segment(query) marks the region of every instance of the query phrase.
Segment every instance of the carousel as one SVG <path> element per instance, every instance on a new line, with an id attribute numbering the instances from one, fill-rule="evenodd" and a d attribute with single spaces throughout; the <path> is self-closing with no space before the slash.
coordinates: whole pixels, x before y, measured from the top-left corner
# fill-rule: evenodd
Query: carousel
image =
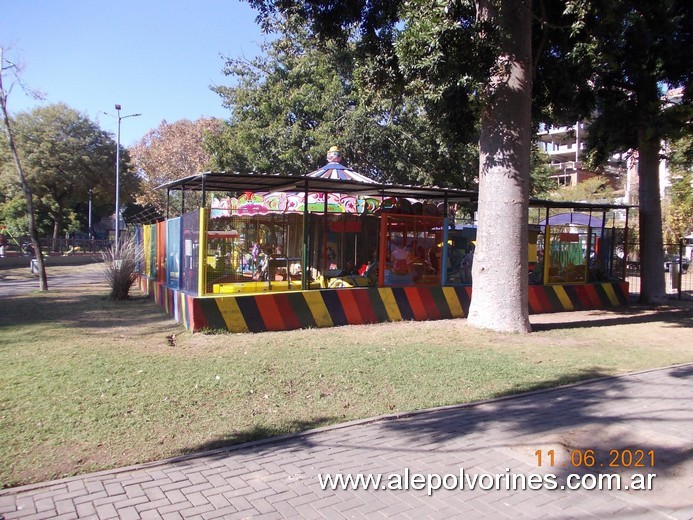
<path id="1" fill-rule="evenodd" d="M 139 277 L 140 288 L 149 293 L 169 314 L 192 331 L 222 329 L 240 333 L 406 320 L 433 320 L 466 316 L 471 298 L 473 253 L 476 243 L 476 225 L 459 220 L 463 206 L 472 214 L 478 197 L 476 191 L 428 186 L 410 186 L 379 183 L 343 165 L 338 148 L 329 149 L 326 166 L 303 176 L 206 172 L 171 182 L 161 187 L 169 194 L 180 191 L 183 214 L 136 228 L 145 254 Z M 624 206 L 543 201 L 532 200 L 529 215 L 529 311 L 535 313 L 611 307 L 627 304 L 628 286 L 624 281 L 629 207 Z M 186 196 L 195 191 L 197 206 L 186 211 Z"/>

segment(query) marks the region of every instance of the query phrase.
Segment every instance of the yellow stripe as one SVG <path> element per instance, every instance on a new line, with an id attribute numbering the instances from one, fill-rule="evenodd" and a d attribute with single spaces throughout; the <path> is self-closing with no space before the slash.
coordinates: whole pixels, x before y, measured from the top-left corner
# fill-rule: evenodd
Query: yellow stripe
<path id="1" fill-rule="evenodd" d="M 562 305 L 564 310 L 569 311 L 575 310 L 572 303 L 563 286 L 557 285 L 552 287 L 553 288 L 560 301 Z"/>
<path id="2" fill-rule="evenodd" d="M 206 257 L 207 259 L 207 212 L 206 208 L 200 208 L 199 216 L 200 222 L 198 253 L 199 253 L 198 268 L 198 296 L 203 296 L 206 292 L 207 266 Z"/>
<path id="3" fill-rule="evenodd" d="M 609 283 L 603 283 L 601 284 L 609 299 L 613 307 L 614 306 L 619 306 L 620 304 L 619 300 L 614 290 L 612 285 Z"/>
<path id="4" fill-rule="evenodd" d="M 383 303 L 389 319 L 392 321 L 402 321 L 402 317 L 398 306 L 396 300 L 394 296 L 391 288 L 380 288 L 379 291 L 381 299 Z"/>
<path id="5" fill-rule="evenodd" d="M 326 306 L 319 292 L 315 291 L 307 291 L 302 294 L 313 316 L 315 322 L 318 327 L 330 327 L 334 326 L 333 322 Z"/>
<path id="6" fill-rule="evenodd" d="M 180 294 L 180 301 L 179 322 L 183 324 L 187 329 L 189 325 L 187 317 L 188 308 L 186 296 L 182 291 Z"/>
<path id="7" fill-rule="evenodd" d="M 250 332 L 247 325 L 235 298 L 216 298 L 215 301 L 228 330 L 234 332 Z"/>
<path id="8" fill-rule="evenodd" d="M 456 318 L 460 318 L 464 317 L 464 312 L 461 306 L 459 299 L 455 290 L 453 287 L 442 287 L 443 293 L 449 306 L 452 317 Z"/>

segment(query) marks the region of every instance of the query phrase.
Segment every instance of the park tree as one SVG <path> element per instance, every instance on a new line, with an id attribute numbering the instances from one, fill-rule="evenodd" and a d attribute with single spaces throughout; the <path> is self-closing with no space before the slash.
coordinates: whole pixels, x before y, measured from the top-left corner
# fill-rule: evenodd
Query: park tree
<path id="1" fill-rule="evenodd" d="M 196 121 L 182 120 L 170 123 L 164 120 L 157 128 L 150 131 L 129 149 L 134 167 L 141 182 L 141 188 L 136 197 L 136 203 L 141 206 L 152 206 L 162 213 L 166 208 L 166 193 L 155 188 L 167 182 L 205 171 L 211 167 L 211 156 L 205 143 L 219 135 L 222 129 L 222 120 L 210 118 L 201 118 Z"/>
<path id="2" fill-rule="evenodd" d="M 408 94 L 405 101 L 399 71 L 393 66 L 394 46 L 380 46 L 384 50 L 375 57 L 365 54 L 356 42 L 348 40 L 317 40 L 301 17 L 276 13 L 271 16 L 276 37 L 263 44 L 263 55 L 251 60 L 227 57 L 224 73 L 233 79 L 233 85 L 214 87 L 232 113 L 223 134 L 211 140 L 214 167 L 220 170 L 274 172 L 302 175 L 324 164 L 325 152 L 331 145 L 338 144 L 350 166 L 374 179 L 392 182 L 471 186 L 477 173 L 473 165 L 477 155 L 475 147 L 441 131 L 439 116 L 423 109 L 423 99 Z M 469 132 L 476 132 L 477 128 L 472 124 Z"/>
<path id="3" fill-rule="evenodd" d="M 605 162 L 611 153 L 631 149 L 638 151 L 640 257 L 642 274 L 640 299 L 641 303 L 658 304 L 665 300 L 666 294 L 663 269 L 662 211 L 659 180 L 659 164 L 663 140 L 690 133 L 693 120 L 690 88 L 693 69 L 693 37 L 691 4 L 684 0 L 664 0 L 653 2 L 646 0 L 574 0 L 568 4 L 578 20 L 574 27 L 575 47 L 574 54 L 591 63 L 591 79 L 596 96 L 596 117 L 590 127 L 590 161 L 593 165 Z M 686 87 L 682 100 L 673 104 L 664 96 L 666 88 Z"/>
<path id="4" fill-rule="evenodd" d="M 4 131 L 7 141 L 7 147 L 10 153 L 12 162 L 18 176 L 20 185 L 25 197 L 28 217 L 28 231 L 36 256 L 39 278 L 39 289 L 47 292 L 48 286 L 45 265 L 36 227 L 33 194 L 28 182 L 19 152 L 15 141 L 13 127 L 8 111 L 7 105 L 9 94 L 14 84 L 10 85 L 4 80 L 6 76 L 14 77 L 18 82 L 19 76 L 19 69 L 15 64 L 6 59 L 2 48 L 0 46 L 0 110 L 2 115 Z"/>
<path id="5" fill-rule="evenodd" d="M 16 179 L 6 179 L 7 175 L 1 175 L 0 180 L 0 189 L 4 193 L 0 203 L 0 220 L 6 227 L 6 232 L 16 241 L 16 245 L 20 246 L 19 237 L 30 237 L 29 226 L 29 217 L 25 197 Z M 53 228 L 53 222 L 47 208 L 41 198 L 33 197 L 35 216 L 35 226 L 39 236 L 49 236 Z"/>
<path id="6" fill-rule="evenodd" d="M 556 180 L 550 177 L 556 172 L 550 165 L 548 155 L 545 151 L 538 148 L 535 143 L 532 148 L 530 160 L 530 174 L 531 178 L 530 191 L 530 196 L 537 198 L 549 198 L 552 192 L 558 188 L 558 184 Z"/>
<path id="7" fill-rule="evenodd" d="M 669 172 L 671 184 L 668 195 L 665 200 L 664 217 L 664 236 L 667 243 L 677 243 L 681 238 L 693 233 L 693 135 L 687 135 L 669 143 L 667 157 L 669 165 Z"/>
<path id="8" fill-rule="evenodd" d="M 489 71 L 489 79 L 485 87 L 481 119 L 479 186 L 479 221 L 477 233 L 477 245 L 473 267 L 474 292 L 469 311 L 469 322 L 476 326 L 511 332 L 527 332 L 531 330 L 528 317 L 528 237 L 527 220 L 529 200 L 531 133 L 532 80 L 531 11 L 529 2 L 518 0 L 495 2 L 491 0 L 479 0 L 477 4 L 479 21 L 486 27 L 480 34 L 480 38 L 494 38 L 497 45 L 494 62 Z"/>
<path id="9" fill-rule="evenodd" d="M 426 2 L 422 0 L 371 2 L 338 2 L 331 0 L 249 0 L 259 11 L 259 20 L 268 28 L 275 12 L 289 12 L 306 20 L 318 41 L 331 40 L 345 44 L 354 41 L 358 52 L 356 58 L 366 64 L 368 86 L 387 97 L 401 89 L 404 104 L 416 101 L 417 110 L 428 115 L 433 127 L 461 143 L 478 141 L 480 153 L 478 172 L 480 190 L 478 244 L 474 265 L 474 290 L 469 322 L 473 325 L 507 331 L 530 331 L 527 309 L 527 237 L 526 220 L 529 194 L 532 97 L 537 100 L 535 113 L 548 123 L 574 121 L 581 110 L 585 111 L 590 98 L 583 60 L 563 60 L 572 47 L 569 38 L 573 19 L 565 11 L 565 3 L 547 0 L 536 2 L 534 12 L 531 2 L 490 0 L 447 2 Z"/>
<path id="10" fill-rule="evenodd" d="M 33 193 L 41 199 L 53 220 L 52 236 L 55 240 L 67 227 L 69 214 L 74 207 L 88 201 L 90 188 L 96 207 L 111 206 L 114 194 L 114 172 L 116 144 L 111 135 L 103 130 L 86 116 L 63 104 L 53 104 L 17 114 L 14 119 L 15 141 L 25 169 L 27 181 Z M 125 201 L 129 198 L 136 185 L 132 172 L 127 166 L 129 157 L 124 152 L 122 162 L 124 166 L 121 181 Z"/>

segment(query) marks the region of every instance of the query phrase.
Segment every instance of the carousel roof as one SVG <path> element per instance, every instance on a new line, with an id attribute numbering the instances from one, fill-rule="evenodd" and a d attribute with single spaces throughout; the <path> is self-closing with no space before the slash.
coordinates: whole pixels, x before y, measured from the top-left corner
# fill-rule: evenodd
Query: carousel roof
<path id="1" fill-rule="evenodd" d="M 347 179 L 335 178 L 331 174 L 324 176 L 318 175 L 325 167 L 309 174 L 296 176 L 281 174 L 214 172 L 205 172 L 172 181 L 157 187 L 161 189 L 187 191 L 217 191 L 233 193 L 254 192 L 286 192 L 337 193 L 366 196 L 409 198 L 443 201 L 450 203 L 478 201 L 478 191 L 434 186 L 418 186 L 378 183 L 347 168 L 337 170 L 344 174 L 357 174 Z M 628 208 L 633 206 L 585 202 L 553 201 L 537 199 L 530 199 L 529 206 L 536 207 L 572 209 L 576 210 L 603 211 Z M 339 163 L 333 163 L 326 166 L 331 166 Z"/>
<path id="2" fill-rule="evenodd" d="M 478 195 L 476 191 L 450 188 L 388 184 L 381 184 L 350 170 L 339 170 L 343 174 L 348 172 L 356 175 L 347 179 L 334 178 L 330 176 L 319 176 L 320 169 L 307 175 L 295 176 L 279 174 L 251 174 L 220 172 L 206 172 L 169 182 L 158 187 L 160 189 L 190 191 L 257 192 L 315 192 L 338 193 L 367 196 L 414 198 L 457 202 L 476 200 Z"/>
<path id="3" fill-rule="evenodd" d="M 548 220 L 549 225 L 560 225 L 571 224 L 595 227 L 602 227 L 603 220 L 594 216 L 577 212 L 572 212 L 568 213 L 562 213 L 551 216 Z M 543 220 L 538 223 L 542 226 L 546 225 L 546 220 Z"/>
<path id="4" fill-rule="evenodd" d="M 317 170 L 307 174 L 307 176 L 312 178 L 329 179 L 354 181 L 371 184 L 377 183 L 368 177 L 353 170 L 337 162 L 331 162 Z"/>

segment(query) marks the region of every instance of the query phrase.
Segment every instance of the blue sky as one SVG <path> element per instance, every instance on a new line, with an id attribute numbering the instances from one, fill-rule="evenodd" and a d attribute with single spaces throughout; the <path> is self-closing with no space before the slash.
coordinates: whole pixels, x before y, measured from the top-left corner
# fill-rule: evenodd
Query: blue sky
<path id="1" fill-rule="evenodd" d="M 32 99 L 15 87 L 9 99 L 9 109 L 12 114 L 45 104 L 63 102 L 85 114 L 115 135 L 117 127 L 114 104 L 122 104 L 121 116 L 140 112 L 143 116 L 124 119 L 121 125 L 121 144 L 129 146 L 165 120 L 171 122 L 185 118 L 194 120 L 202 116 L 228 117 L 229 112 L 221 106 L 221 98 L 209 89 L 210 84 L 230 84 L 230 80 L 221 73 L 224 63 L 222 56 L 251 58 L 259 53 L 259 45 L 264 38 L 254 21 L 256 14 L 246 3 L 235 0 L 0 0 L 0 45 L 5 48 L 6 55 L 24 66 L 22 81 L 45 94 L 43 102 Z"/>

